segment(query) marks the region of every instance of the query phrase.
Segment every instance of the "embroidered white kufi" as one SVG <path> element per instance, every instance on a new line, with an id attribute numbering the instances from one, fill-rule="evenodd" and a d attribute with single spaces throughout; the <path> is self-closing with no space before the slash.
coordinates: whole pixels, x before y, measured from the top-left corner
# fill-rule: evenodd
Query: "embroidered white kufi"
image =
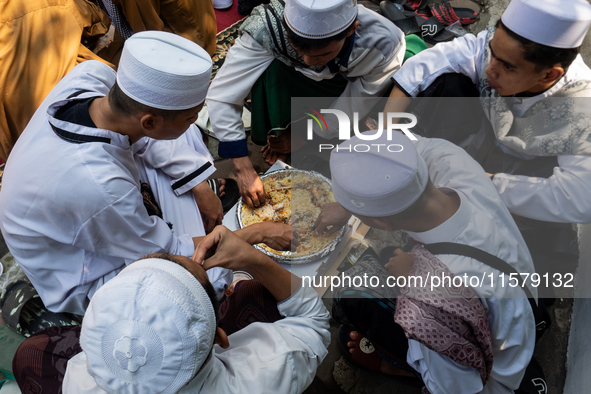
<path id="1" fill-rule="evenodd" d="M 575 48 L 581 45 L 591 24 L 591 6 L 587 0 L 512 0 L 502 16 L 502 21 L 505 26 L 517 34 L 536 43 L 557 48 Z"/>
<path id="2" fill-rule="evenodd" d="M 352 213 L 370 217 L 383 217 L 393 215 L 401 212 L 412 205 L 421 195 L 425 189 L 429 178 L 427 166 L 416 150 L 415 146 L 407 136 L 397 132 L 393 132 L 391 138 L 384 132 L 379 138 L 369 141 L 360 139 L 356 136 L 340 144 L 332 151 L 330 159 L 330 167 L 332 175 L 332 189 L 335 198 L 343 207 Z"/>
<path id="3" fill-rule="evenodd" d="M 286 0 L 284 14 L 286 22 L 294 33 L 302 37 L 314 39 L 320 39 L 334 36 L 343 31 L 353 23 L 357 16 L 357 0 Z"/>
<path id="4" fill-rule="evenodd" d="M 192 379 L 211 353 L 216 327 L 215 315 L 212 304 L 205 290 L 196 278 L 180 265 L 167 260 L 152 258 L 138 261 L 127 267 L 95 293 L 86 312 L 82 325 L 80 343 L 86 355 L 88 372 L 93 376 L 98 386 L 109 393 L 176 393 Z"/>
<path id="5" fill-rule="evenodd" d="M 119 65 L 117 76 L 117 82 L 122 91 L 128 96 L 136 101 L 151 107 L 166 110 L 183 110 L 195 107 L 202 103 L 205 99 L 211 76 L 212 64 L 211 58 L 207 52 L 194 42 L 172 33 L 156 31 L 146 31 L 135 34 L 125 42 Z"/>

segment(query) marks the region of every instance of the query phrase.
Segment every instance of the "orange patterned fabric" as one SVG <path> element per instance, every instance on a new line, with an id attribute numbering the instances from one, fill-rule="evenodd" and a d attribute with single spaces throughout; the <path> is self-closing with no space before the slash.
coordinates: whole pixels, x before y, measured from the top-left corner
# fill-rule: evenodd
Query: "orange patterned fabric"
<path id="1" fill-rule="evenodd" d="M 5 161 L 14 144 L 45 97 L 53 88 L 71 69 L 82 61 L 91 59 L 102 60 L 82 44 L 106 33 L 110 24 L 107 15 L 95 4 L 86 0 L 18 0 L 0 2 L 0 63 L 2 67 L 0 73 L 0 90 L 2 94 L 0 98 L 0 159 Z"/>

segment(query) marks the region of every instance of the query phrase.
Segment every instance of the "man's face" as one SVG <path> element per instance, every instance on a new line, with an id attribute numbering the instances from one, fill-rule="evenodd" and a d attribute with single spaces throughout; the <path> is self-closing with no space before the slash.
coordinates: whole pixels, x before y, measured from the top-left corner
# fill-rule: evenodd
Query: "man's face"
<path id="1" fill-rule="evenodd" d="M 199 113 L 203 107 L 203 103 L 196 107 L 188 109 L 179 113 L 174 119 L 165 119 L 161 117 L 155 118 L 154 128 L 146 132 L 146 136 L 154 139 L 163 140 L 172 140 L 181 136 L 197 119 Z"/>
<path id="2" fill-rule="evenodd" d="M 294 48 L 303 58 L 304 62 L 309 66 L 324 66 L 330 61 L 337 57 L 337 56 L 343 47 L 346 40 L 346 37 L 341 40 L 337 41 L 331 41 L 326 47 L 319 49 L 312 50 L 304 52 L 296 48 Z"/>
<path id="3" fill-rule="evenodd" d="M 350 213 L 355 216 L 359 219 L 366 225 L 370 227 L 375 228 L 386 231 L 395 231 L 401 229 L 396 221 L 392 219 L 392 216 L 384 217 L 380 217 L 378 218 L 354 214 L 351 211 Z"/>
<path id="4" fill-rule="evenodd" d="M 536 93 L 546 88 L 540 84 L 540 80 L 546 76 L 547 70 L 536 71 L 536 65 L 524 59 L 525 54 L 525 50 L 520 42 L 510 37 L 502 27 L 496 29 L 495 34 L 489 45 L 491 52 L 491 62 L 486 70 L 487 80 L 490 86 L 503 96 L 509 96 L 521 93 Z"/>

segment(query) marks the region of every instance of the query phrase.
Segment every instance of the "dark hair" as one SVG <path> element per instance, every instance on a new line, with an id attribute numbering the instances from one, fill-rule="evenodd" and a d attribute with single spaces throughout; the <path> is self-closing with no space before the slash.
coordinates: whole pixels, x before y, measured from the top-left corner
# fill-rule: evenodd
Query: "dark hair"
<path id="1" fill-rule="evenodd" d="M 398 213 L 393 215 L 396 220 L 409 220 L 414 218 L 420 214 L 425 208 L 431 197 L 432 191 L 434 187 L 433 183 L 429 179 L 425 188 L 421 194 L 415 202 L 408 207 L 402 211 Z"/>
<path id="2" fill-rule="evenodd" d="M 283 18 L 282 23 L 287 33 L 287 37 L 289 42 L 291 46 L 298 50 L 305 52 L 316 50 L 324 48 L 334 41 L 338 41 L 342 40 L 347 37 L 347 35 L 357 20 L 357 17 L 345 30 L 333 36 L 328 37 L 319 39 L 315 39 L 305 38 L 298 35 L 294 32 L 291 29 Z"/>
<path id="3" fill-rule="evenodd" d="M 109 104 L 116 114 L 120 116 L 126 117 L 138 114 L 139 113 L 149 113 L 155 116 L 162 117 L 164 120 L 169 121 L 174 120 L 178 115 L 187 110 L 165 110 L 151 107 L 138 102 L 126 95 L 120 88 L 116 81 L 109 93 L 109 99 L 108 97 Z"/>
<path id="4" fill-rule="evenodd" d="M 219 302 L 212 284 L 209 280 L 205 283 L 196 278 L 202 286 L 206 292 L 212 304 L 214 310 L 216 322 L 217 323 L 219 318 L 218 314 Z M 176 258 L 176 256 L 171 254 L 165 253 L 155 253 L 146 256 L 139 260 L 150 258 L 157 258 L 166 260 L 170 261 L 179 265 L 191 273 L 184 263 Z"/>
<path id="5" fill-rule="evenodd" d="M 496 28 L 501 27 L 512 38 L 520 42 L 525 50 L 525 60 L 534 63 L 538 72 L 545 68 L 552 67 L 559 63 L 566 70 L 572 63 L 580 52 L 580 47 L 574 48 L 556 48 L 537 43 L 523 37 L 515 33 L 505 26 L 500 18 L 496 24 Z"/>

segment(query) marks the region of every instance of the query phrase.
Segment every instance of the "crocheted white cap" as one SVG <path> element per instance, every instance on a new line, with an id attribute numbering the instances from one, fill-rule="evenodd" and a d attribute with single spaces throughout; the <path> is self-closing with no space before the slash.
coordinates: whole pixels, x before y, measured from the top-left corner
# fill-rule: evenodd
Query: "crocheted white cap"
<path id="1" fill-rule="evenodd" d="M 575 48 L 581 45 L 591 24 L 591 6 L 587 0 L 512 0 L 501 18 L 504 25 L 512 31 L 525 38 L 537 43 L 556 48 Z"/>
<path id="2" fill-rule="evenodd" d="M 332 151 L 330 161 L 330 167 L 332 175 L 332 190 L 337 201 L 346 209 L 352 213 L 370 217 L 383 217 L 393 215 L 401 212 L 412 205 L 421 195 L 425 189 L 429 178 L 426 163 L 418 154 L 414 145 L 405 135 L 393 131 L 391 140 L 386 140 L 386 133 L 376 140 L 368 141 L 361 140 L 356 136 L 344 142 Z M 368 145 L 371 149 L 366 152 Z"/>
<path id="3" fill-rule="evenodd" d="M 117 76 L 117 82 L 122 91 L 128 96 L 136 101 L 151 107 L 167 110 L 182 110 L 192 108 L 202 103 L 205 99 L 210 80 L 212 68 L 212 60 L 208 53 L 194 42 L 172 33 L 156 31 L 146 31 L 135 34 L 125 42 L 119 65 Z"/>
<path id="4" fill-rule="evenodd" d="M 87 368 L 99 387 L 110 393 L 176 393 L 192 379 L 211 353 L 216 327 L 215 314 L 208 295 L 196 278 L 180 265 L 167 260 L 153 258 L 138 261 L 127 267 L 95 293 L 86 312 L 82 325 L 80 343 L 87 357 Z"/>
<path id="5" fill-rule="evenodd" d="M 286 22 L 294 33 L 302 37 L 314 39 L 320 39 L 333 36 L 343 31 L 352 24 L 357 16 L 357 0 L 286 0 L 284 15 Z"/>

